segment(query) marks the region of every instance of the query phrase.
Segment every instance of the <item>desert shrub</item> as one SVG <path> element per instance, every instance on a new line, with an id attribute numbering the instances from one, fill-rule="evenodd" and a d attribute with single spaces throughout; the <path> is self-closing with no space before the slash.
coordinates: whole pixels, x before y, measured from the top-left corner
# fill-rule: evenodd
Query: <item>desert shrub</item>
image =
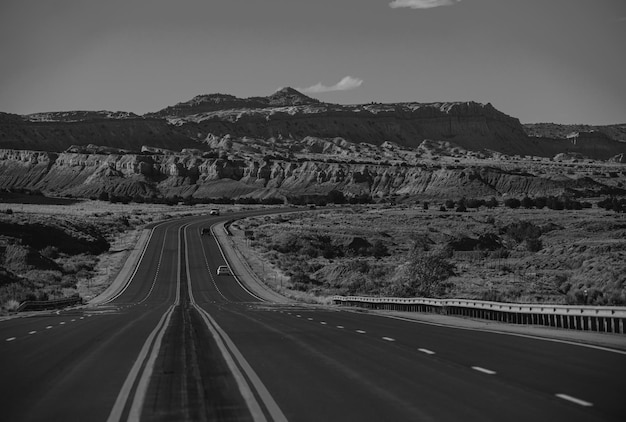
<path id="1" fill-rule="evenodd" d="M 6 301 L 3 306 L 7 311 L 15 311 L 19 308 L 20 304 L 20 302 L 14 299 L 10 299 Z"/>
<path id="2" fill-rule="evenodd" d="M 454 209 L 455 205 L 455 202 L 453 200 L 449 199 L 445 201 L 445 207 L 448 209 Z"/>
<path id="3" fill-rule="evenodd" d="M 77 280 L 76 276 L 72 275 L 64 275 L 62 278 L 60 285 L 61 288 L 75 288 L 76 286 Z"/>
<path id="4" fill-rule="evenodd" d="M 529 209 L 533 207 L 534 205 L 534 200 L 530 198 L 527 196 L 526 196 L 522 199 L 521 204 L 521 206 L 527 209 Z"/>
<path id="5" fill-rule="evenodd" d="M 424 201 L 422 205 L 422 207 L 424 210 L 428 210 L 429 208 L 429 202 L 425 201 Z"/>
<path id="6" fill-rule="evenodd" d="M 440 252 L 427 252 L 416 250 L 412 251 L 407 268 L 406 278 L 401 286 L 397 286 L 396 294 L 407 297 L 436 297 L 442 295 L 451 286 L 445 282 L 450 276 L 454 275 L 454 265 Z"/>
<path id="7" fill-rule="evenodd" d="M 530 238 L 525 240 L 526 249 L 531 252 L 536 252 L 540 251 L 543 247 L 543 245 L 541 239 L 537 238 Z"/>
<path id="8" fill-rule="evenodd" d="M 531 222 L 527 221 L 519 221 L 509 225 L 504 228 L 503 232 L 518 242 L 521 242 L 528 239 L 536 239 L 540 237 L 542 233 L 541 228 L 537 226 Z"/>
<path id="9" fill-rule="evenodd" d="M 466 207 L 468 208 L 472 208 L 477 209 L 486 204 L 486 201 L 479 199 L 471 198 L 473 199 L 468 199 L 466 202 Z"/>
<path id="10" fill-rule="evenodd" d="M 59 256 L 59 250 L 58 248 L 54 246 L 49 245 L 40 251 L 41 255 L 49 259 L 57 259 Z"/>
<path id="11" fill-rule="evenodd" d="M 456 208 L 456 212 L 466 212 L 467 210 L 466 206 L 462 203 Z"/>
<path id="12" fill-rule="evenodd" d="M 489 256 L 492 259 L 505 259 L 509 257 L 510 256 L 510 252 L 505 248 L 502 248 L 495 250 L 490 253 Z"/>
<path id="13" fill-rule="evenodd" d="M 485 204 L 488 208 L 493 208 L 498 207 L 499 204 L 495 197 L 491 197 Z"/>
<path id="14" fill-rule="evenodd" d="M 546 207 L 547 205 L 547 198 L 545 197 L 537 197 L 535 198 L 534 199 L 534 206 L 538 209 L 542 209 Z"/>
<path id="15" fill-rule="evenodd" d="M 563 202 L 556 197 L 552 196 L 551 196 L 547 198 L 546 205 L 549 209 L 556 210 L 561 210 L 565 209 L 565 206 Z"/>
<path id="16" fill-rule="evenodd" d="M 509 208 L 516 209 L 520 207 L 521 206 L 521 202 L 519 199 L 513 198 L 508 198 L 504 201 L 504 205 Z"/>
<path id="17" fill-rule="evenodd" d="M 328 193 L 327 198 L 328 203 L 341 204 L 343 204 L 347 202 L 343 192 L 337 190 L 333 190 Z"/>
<path id="18" fill-rule="evenodd" d="M 626 199 L 618 199 L 614 197 L 610 197 L 598 202 L 598 207 L 608 210 L 612 210 L 616 212 L 620 212 L 621 213 L 626 212 Z"/>
<path id="19" fill-rule="evenodd" d="M 380 240 L 376 240 L 373 245 L 371 249 L 371 255 L 378 258 L 382 257 L 390 255 L 389 254 L 388 249 L 384 243 Z"/>

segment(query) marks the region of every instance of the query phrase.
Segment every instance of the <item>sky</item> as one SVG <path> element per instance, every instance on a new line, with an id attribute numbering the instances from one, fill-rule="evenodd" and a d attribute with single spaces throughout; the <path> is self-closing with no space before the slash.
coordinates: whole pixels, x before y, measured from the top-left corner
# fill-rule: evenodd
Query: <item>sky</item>
<path id="1" fill-rule="evenodd" d="M 626 123 L 626 0 L 125 0 L 1 0 L 0 5 L 0 111 L 19 114 L 67 110 L 99 110 L 128 111 L 140 114 L 156 111 L 202 94 L 223 93 L 240 97 L 267 96 L 283 86 L 294 87 L 319 100 L 335 103 L 473 101 L 490 104 L 524 123 L 539 122 L 601 124 Z"/>

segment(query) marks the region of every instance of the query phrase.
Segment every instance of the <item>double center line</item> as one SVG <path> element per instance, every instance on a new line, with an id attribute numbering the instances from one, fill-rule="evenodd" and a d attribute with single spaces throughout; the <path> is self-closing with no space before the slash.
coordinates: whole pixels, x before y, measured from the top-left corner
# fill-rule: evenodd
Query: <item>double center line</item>
<path id="1" fill-rule="evenodd" d="M 191 224 L 181 225 L 178 231 L 178 258 L 176 298 L 173 304 L 168 307 L 146 340 L 118 395 L 107 421 L 111 422 L 130 421 L 139 421 L 149 385 L 164 336 L 176 307 L 180 305 L 181 279 L 183 254 L 185 258 L 185 271 L 190 305 L 198 312 L 212 336 L 237 384 L 239 391 L 247 406 L 254 421 L 286 421 L 287 419 L 265 386 L 230 338 L 211 316 L 207 311 L 197 304 L 193 295 L 187 246 L 187 230 Z"/>

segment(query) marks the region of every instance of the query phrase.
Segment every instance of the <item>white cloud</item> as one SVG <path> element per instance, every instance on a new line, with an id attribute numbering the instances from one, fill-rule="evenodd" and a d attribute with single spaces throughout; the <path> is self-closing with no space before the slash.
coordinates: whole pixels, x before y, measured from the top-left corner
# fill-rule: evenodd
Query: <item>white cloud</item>
<path id="1" fill-rule="evenodd" d="M 298 90 L 304 93 L 321 93 L 335 91 L 342 91 L 349 90 L 357 88 L 362 85 L 363 81 L 362 79 L 349 76 L 347 76 L 342 79 L 337 84 L 330 86 L 325 86 L 320 82 L 315 85 L 311 86 L 307 88 L 298 88 Z"/>
<path id="2" fill-rule="evenodd" d="M 414 9 L 425 9 L 438 7 L 443 6 L 451 6 L 457 4 L 462 0 L 395 0 L 388 4 L 392 8 L 397 8 L 408 7 Z"/>

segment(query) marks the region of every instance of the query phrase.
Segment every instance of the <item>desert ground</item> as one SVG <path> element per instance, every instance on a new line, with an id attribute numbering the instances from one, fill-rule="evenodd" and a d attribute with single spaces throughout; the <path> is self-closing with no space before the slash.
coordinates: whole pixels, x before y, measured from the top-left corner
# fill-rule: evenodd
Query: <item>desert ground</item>
<path id="1" fill-rule="evenodd" d="M 422 205 L 378 206 L 355 206 L 247 219 L 236 222 L 231 229 L 240 248 L 245 254 L 260 277 L 287 295 L 313 301 L 327 301 L 329 295 L 421 296 L 478 299 L 511 302 L 540 302 L 570 304 L 620 305 L 626 304 L 626 215 L 594 207 L 580 210 L 512 209 L 501 205 L 492 209 L 482 208 L 459 212 L 452 210 L 441 211 L 438 203 L 432 203 L 426 211 Z M 431 291 L 416 290 L 414 284 L 428 281 L 429 270 L 436 284 Z"/>

